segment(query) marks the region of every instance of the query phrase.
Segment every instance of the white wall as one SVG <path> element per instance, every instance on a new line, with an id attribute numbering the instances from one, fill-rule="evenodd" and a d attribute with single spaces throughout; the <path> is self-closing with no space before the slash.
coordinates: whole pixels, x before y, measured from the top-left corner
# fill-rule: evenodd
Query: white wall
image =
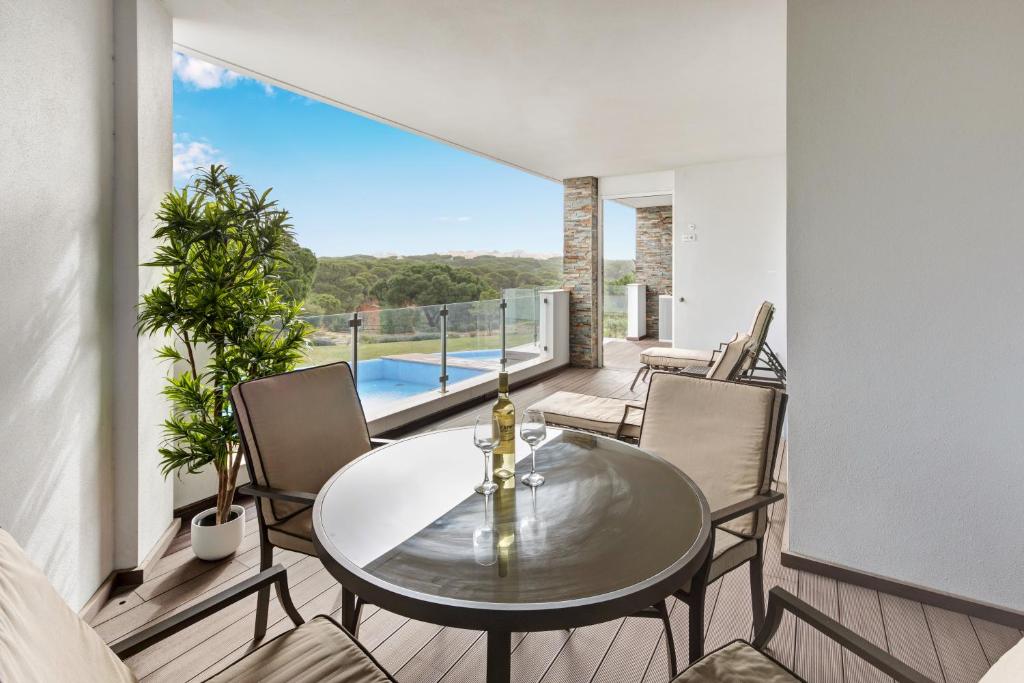
<path id="1" fill-rule="evenodd" d="M 173 483 L 163 478 L 159 470 L 160 425 L 168 410 L 159 393 L 169 368 L 154 359 L 155 349 L 166 341 L 136 336 L 136 307 L 141 295 L 159 282 L 159 270 L 137 266 L 151 258 L 155 245 L 151 238 L 160 199 L 172 186 L 172 122 L 171 19 L 159 0 L 118 0 L 115 5 L 115 33 L 114 114 L 116 131 L 115 163 L 114 316 L 114 428 L 116 568 L 130 568 L 139 564 L 171 523 Z"/>
<path id="2" fill-rule="evenodd" d="M 114 243 L 127 236 L 114 226 L 115 148 L 114 125 L 114 6 L 110 0 L 0 2 L 0 194 L 0 435 L 0 525 L 11 532 L 74 608 L 80 607 L 114 568 L 119 539 L 115 531 L 113 500 L 121 495 L 114 480 L 113 443 L 116 395 L 123 389 L 114 382 L 116 319 L 123 302 L 112 295 L 115 272 Z M 166 146 L 159 138 L 144 142 L 153 169 L 165 168 L 169 187 L 171 129 L 166 121 Z M 164 518 L 163 499 L 149 489 L 143 512 Z M 170 76 L 168 70 L 165 100 L 150 92 L 140 93 L 152 108 L 169 107 Z M 170 49 L 169 41 L 147 45 L 169 63 Z M 156 172 L 139 177 L 152 192 L 162 180 Z"/>
<path id="3" fill-rule="evenodd" d="M 791 0 L 789 7 L 789 273 L 791 550 L 805 555 L 1019 610 L 1024 609 L 1021 571 L 1024 566 L 1024 393 L 1024 264 L 1024 4 L 1017 2 L 864 2 Z"/>
<path id="4" fill-rule="evenodd" d="M 41 1 L 0 3 L 0 67 L 2 74 L 0 118 L 0 330 L 0 525 L 11 532 L 74 607 L 81 605 L 112 569 L 114 541 L 110 500 L 113 494 L 110 448 L 111 422 L 111 241 L 113 166 L 112 9 L 110 0 Z"/>
<path id="5" fill-rule="evenodd" d="M 713 349 L 737 332 L 748 332 L 758 306 L 766 299 L 776 304 L 775 318 L 769 331 L 768 342 L 784 361 L 786 356 L 786 160 L 782 155 L 754 159 L 688 166 L 676 169 L 673 210 L 673 294 L 674 298 L 673 345 L 680 348 Z M 695 226 L 696 241 L 683 241 L 691 223 Z"/>

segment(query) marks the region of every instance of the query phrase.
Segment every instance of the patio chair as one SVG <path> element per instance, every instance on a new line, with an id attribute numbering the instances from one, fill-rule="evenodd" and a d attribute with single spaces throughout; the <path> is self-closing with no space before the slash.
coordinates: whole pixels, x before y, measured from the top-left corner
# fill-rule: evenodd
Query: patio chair
<path id="1" fill-rule="evenodd" d="M 276 375 L 241 383 L 232 388 L 230 395 L 251 484 L 238 488 L 239 493 L 256 496 L 261 553 L 261 570 L 271 567 L 274 547 L 316 556 L 312 538 L 312 506 L 320 489 L 335 472 L 386 440 L 371 439 L 349 363 L 339 362 Z M 265 634 L 270 594 L 269 585 L 259 593 L 255 629 L 257 641 Z"/>
<path id="2" fill-rule="evenodd" d="M 749 567 L 754 630 L 759 631 L 764 621 L 763 561 L 764 539 L 768 524 L 768 506 L 784 497 L 769 488 L 780 441 L 787 400 L 786 394 L 777 388 L 661 372 L 652 374 L 639 443 L 640 447 L 669 461 L 690 476 L 703 491 L 711 508 L 714 531 L 713 548 L 708 560 L 686 586 L 681 586 L 674 595 L 689 606 L 689 661 L 696 661 L 703 653 L 705 592 L 711 582 L 746 563 Z M 647 610 L 642 616 L 659 616 L 665 625 L 670 667 L 674 676 L 676 669 L 675 649 L 667 614 L 654 614 Z"/>
<path id="3" fill-rule="evenodd" d="M 622 440 L 633 442 L 639 440 L 644 407 L 643 401 L 595 396 L 573 392 L 559 391 L 529 407 L 542 411 L 548 424 L 609 436 Z M 736 334 L 726 345 L 707 372 L 707 379 L 726 380 L 734 379 L 741 371 L 749 355 L 749 336 Z"/>
<path id="4" fill-rule="evenodd" d="M 636 384 L 642 377 L 646 378 L 652 370 L 659 370 L 699 375 L 705 373 L 728 344 L 723 342 L 716 350 L 709 351 L 675 348 L 652 347 L 642 351 L 640 357 L 641 367 L 637 372 L 630 389 L 634 389 Z M 754 317 L 748 336 L 752 339 L 751 346 L 752 354 L 745 362 L 741 372 L 742 376 L 751 376 L 756 371 L 770 371 L 780 383 L 785 381 L 785 369 L 766 341 L 768 331 L 774 315 L 775 307 L 771 302 L 765 301 L 759 307 Z M 759 366 L 758 362 L 765 363 Z"/>
<path id="5" fill-rule="evenodd" d="M 756 631 L 753 641 L 735 640 L 691 663 L 687 670 L 674 679 L 672 683 L 799 683 L 804 680 L 766 653 L 767 646 L 777 631 L 785 612 L 790 612 L 796 618 L 835 642 L 899 683 L 933 683 L 930 679 L 882 649 L 783 589 L 775 586 L 769 593 L 767 618 L 763 626 Z M 1018 680 L 1024 669 L 1024 644 L 1014 648 L 1020 651 L 1015 663 L 1009 651 L 982 679 L 982 683 L 1007 683 L 1012 680 Z M 1005 673 L 997 671 L 1005 661 Z"/>
<path id="6" fill-rule="evenodd" d="M 83 683 L 135 682 L 136 678 L 124 660 L 274 583 L 278 588 L 283 608 L 296 627 L 262 645 L 207 680 L 217 682 L 258 680 L 276 683 L 326 681 L 353 683 L 385 683 L 394 681 L 361 644 L 330 617 L 321 615 L 305 622 L 290 599 L 284 567 L 277 565 L 110 646 L 61 599 L 42 572 L 37 569 L 7 531 L 0 530 L 0 681 L 74 681 Z"/>

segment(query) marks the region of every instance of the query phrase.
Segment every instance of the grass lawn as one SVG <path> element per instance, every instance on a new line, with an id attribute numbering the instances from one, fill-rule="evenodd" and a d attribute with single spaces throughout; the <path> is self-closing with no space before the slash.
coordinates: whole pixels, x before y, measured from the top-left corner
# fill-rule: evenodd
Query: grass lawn
<path id="1" fill-rule="evenodd" d="M 439 339 L 374 343 L 359 343 L 359 360 L 368 360 L 387 355 L 414 353 L 440 353 L 441 344 Z M 351 347 L 347 345 L 311 346 L 307 349 L 305 361 L 301 365 L 312 366 L 345 360 L 351 362 Z M 500 335 L 491 336 L 451 337 L 448 341 L 448 351 L 500 349 Z M 508 348 L 533 341 L 532 334 L 508 334 L 507 339 Z"/>

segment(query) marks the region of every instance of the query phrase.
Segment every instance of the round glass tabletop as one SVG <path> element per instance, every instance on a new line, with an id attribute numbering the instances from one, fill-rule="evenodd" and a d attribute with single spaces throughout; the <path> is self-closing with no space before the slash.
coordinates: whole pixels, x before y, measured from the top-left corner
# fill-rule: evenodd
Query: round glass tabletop
<path id="1" fill-rule="evenodd" d="M 537 468 L 546 478 L 544 485 L 534 489 L 521 484 L 518 476 L 529 470 L 529 446 L 517 441 L 517 476 L 503 481 L 496 493 L 485 497 L 472 491 L 482 478 L 483 456 L 472 443 L 472 428 L 457 428 L 414 436 L 374 450 L 338 472 L 320 491 L 313 513 L 314 540 L 325 565 L 347 589 L 391 611 L 439 624 L 485 629 L 497 626 L 528 630 L 594 623 L 651 605 L 685 584 L 706 554 L 711 522 L 706 501 L 694 483 L 673 465 L 638 448 L 614 440 L 583 433 L 549 428 L 547 441 L 537 449 Z"/>

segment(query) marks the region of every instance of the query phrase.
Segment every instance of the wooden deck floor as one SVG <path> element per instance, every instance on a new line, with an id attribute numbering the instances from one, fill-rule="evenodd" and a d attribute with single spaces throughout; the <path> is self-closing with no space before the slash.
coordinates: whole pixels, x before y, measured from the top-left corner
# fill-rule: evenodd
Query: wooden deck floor
<path id="1" fill-rule="evenodd" d="M 938 681 L 960 683 L 975 682 L 999 656 L 1023 636 L 1020 631 L 882 593 L 779 566 L 786 507 L 784 501 L 773 507 L 766 546 L 765 586 L 781 585 Z M 568 631 L 515 634 L 512 659 L 513 681 L 555 683 L 655 683 L 669 680 L 661 625 L 653 620 L 629 618 Z M 176 538 L 147 583 L 112 598 L 92 621 L 98 633 L 110 643 L 256 573 L 258 564 L 258 539 L 254 522 L 235 557 L 216 563 L 201 562 L 193 557 L 186 532 Z M 364 611 L 359 638 L 401 682 L 482 681 L 485 643 L 481 633 L 434 626 L 369 607 Z M 144 681 L 200 681 L 243 655 L 250 648 L 256 599 L 252 597 L 128 660 L 130 667 Z M 811 682 L 851 682 L 888 680 L 863 662 L 787 618 L 770 647 L 777 658 Z M 599 371 L 571 369 L 514 392 L 516 406 L 525 407 L 556 390 L 570 390 L 626 398 L 637 364 L 637 345 L 624 342 L 606 343 L 605 368 Z M 743 569 L 726 575 L 710 587 L 706 611 L 706 646 L 708 650 L 752 632 L 748 573 Z M 303 615 L 340 614 L 340 588 L 315 558 L 280 550 L 275 560 L 287 566 L 292 595 Z M 680 654 L 685 658 L 687 632 L 686 605 L 673 601 L 671 614 Z M 482 405 L 440 421 L 429 428 L 468 424 L 489 407 Z M 271 606 L 269 638 L 292 627 L 274 598 Z"/>

